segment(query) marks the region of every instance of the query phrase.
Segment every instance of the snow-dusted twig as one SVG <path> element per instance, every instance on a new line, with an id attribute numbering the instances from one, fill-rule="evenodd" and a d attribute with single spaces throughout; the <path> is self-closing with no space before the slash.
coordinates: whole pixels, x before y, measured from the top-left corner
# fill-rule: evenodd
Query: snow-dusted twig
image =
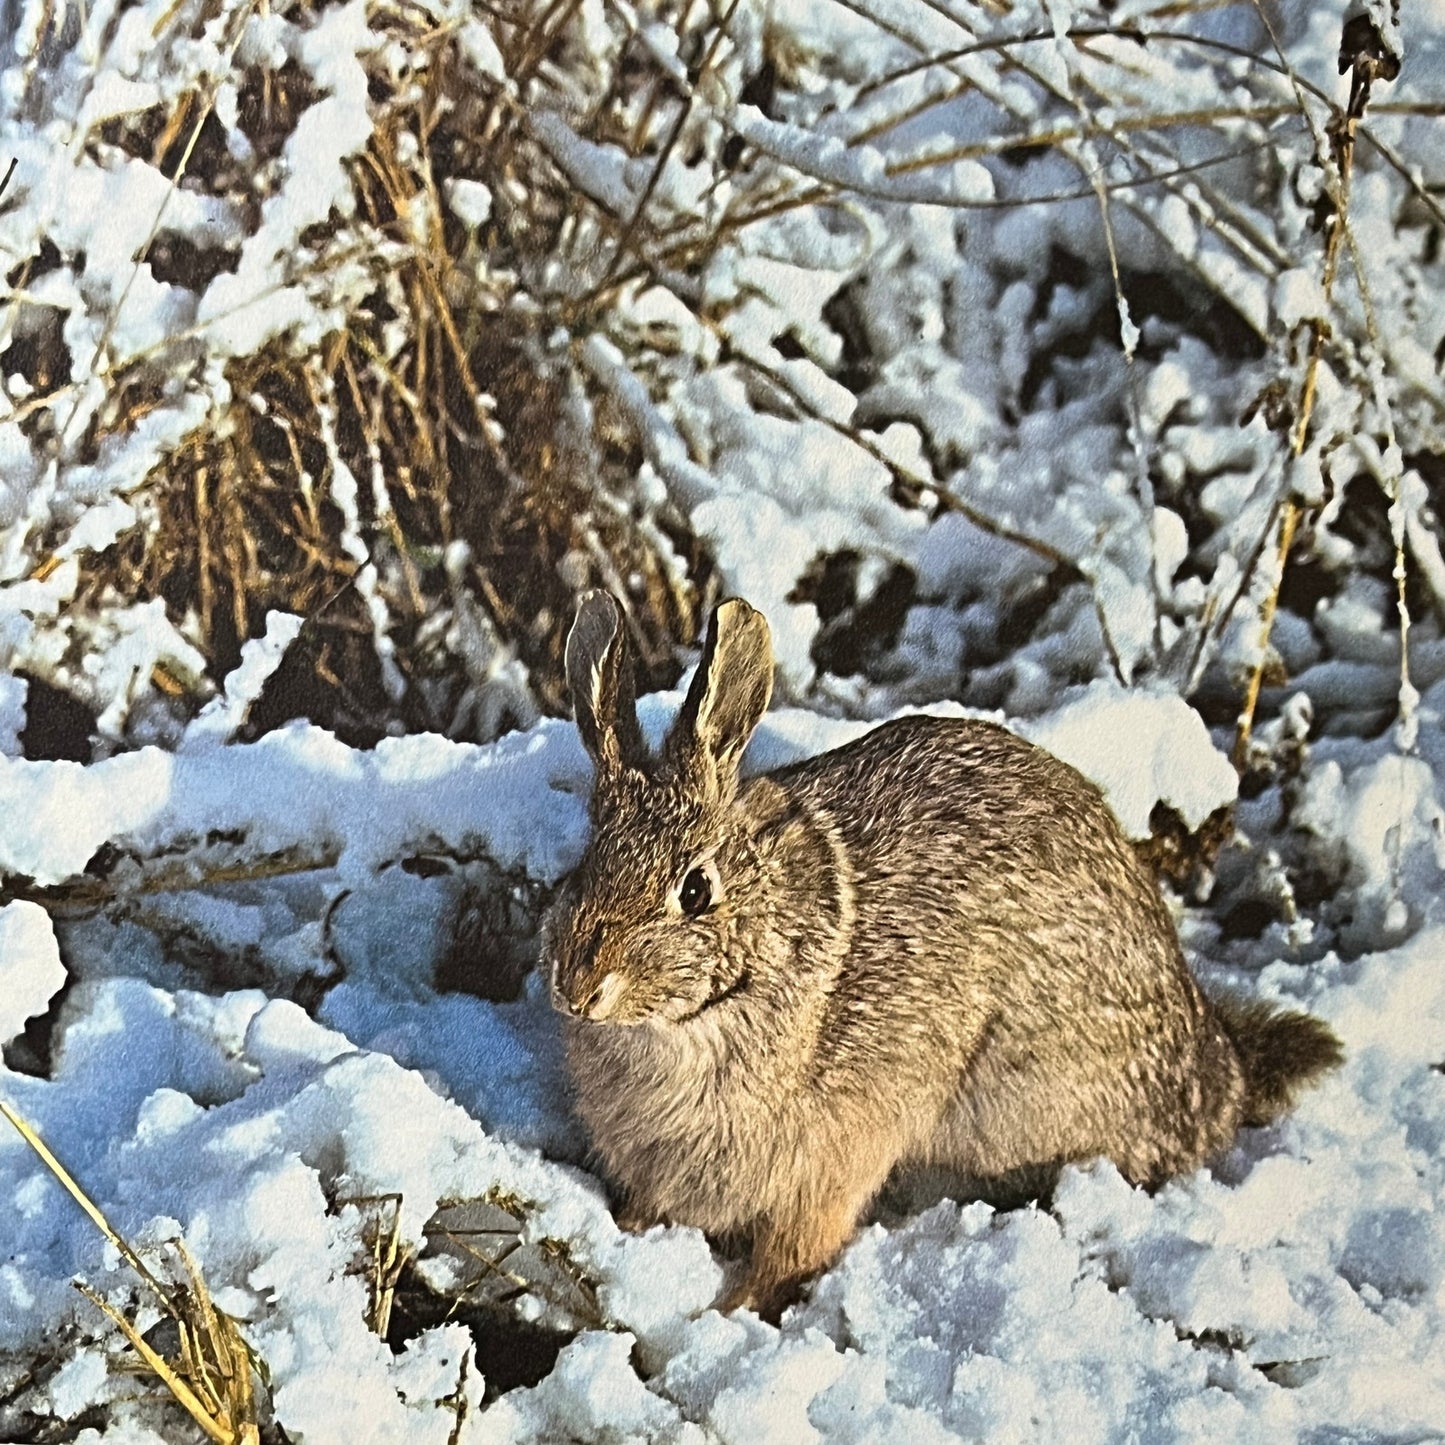
<path id="1" fill-rule="evenodd" d="M 1398 57 L 1376 47 L 1368 36 L 1351 38 L 1352 22 L 1347 22 L 1341 50 L 1341 69 L 1351 71 L 1350 95 L 1344 111 L 1338 114 L 1327 132 L 1328 144 L 1319 146 L 1318 155 L 1331 205 L 1321 269 L 1320 294 L 1325 307 L 1332 302 L 1342 248 L 1348 231 L 1350 196 L 1357 128 L 1366 110 L 1374 81 L 1393 79 L 1399 68 Z M 1269 643 L 1287 562 L 1303 510 L 1300 500 L 1291 494 L 1281 504 L 1275 550 L 1276 564 L 1260 607 L 1255 657 L 1236 725 L 1233 759 L 1242 772 L 1249 764 L 1251 735 L 1268 656 Z M 1306 452 L 1316 400 L 1319 374 L 1330 329 L 1326 315 L 1308 317 L 1309 344 L 1290 436 L 1290 453 L 1296 461 Z M 1403 595 L 1403 529 L 1397 542 L 1402 636 L 1402 667 L 1407 668 L 1403 635 L 1409 624 Z M 1260 0 L 1253 2 L 1283 64 L 1287 64 L 1274 25 Z M 1291 71 L 1300 109 L 1308 117 L 1308 104 Z M 1402 687 L 1409 687 L 1407 670 Z"/>

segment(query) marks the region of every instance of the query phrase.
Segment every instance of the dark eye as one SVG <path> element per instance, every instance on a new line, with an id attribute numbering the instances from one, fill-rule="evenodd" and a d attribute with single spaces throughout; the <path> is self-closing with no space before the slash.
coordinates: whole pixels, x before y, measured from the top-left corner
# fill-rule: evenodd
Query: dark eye
<path id="1" fill-rule="evenodd" d="M 706 911 L 713 903 L 713 884 L 708 872 L 703 866 L 695 866 L 685 875 L 678 893 L 678 902 L 683 912 L 690 917 L 697 917 Z"/>

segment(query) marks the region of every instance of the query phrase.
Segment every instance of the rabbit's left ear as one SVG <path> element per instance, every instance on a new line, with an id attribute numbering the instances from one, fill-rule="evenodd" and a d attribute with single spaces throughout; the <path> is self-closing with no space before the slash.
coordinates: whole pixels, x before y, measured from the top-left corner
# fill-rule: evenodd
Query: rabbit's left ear
<path id="1" fill-rule="evenodd" d="M 583 596 L 566 643 L 565 666 L 578 729 L 584 745 L 600 774 L 616 774 L 626 766 L 639 767 L 647 756 L 636 714 L 632 661 L 628 655 L 624 615 L 619 602 L 607 592 L 594 589 Z"/>
<path id="2" fill-rule="evenodd" d="M 722 601 L 712 615 L 699 666 L 685 701 L 668 738 L 668 750 L 677 763 L 687 769 L 701 762 L 722 786 L 731 786 L 744 750 L 769 703 L 773 681 L 773 662 L 769 628 L 763 615 L 740 598 Z"/>

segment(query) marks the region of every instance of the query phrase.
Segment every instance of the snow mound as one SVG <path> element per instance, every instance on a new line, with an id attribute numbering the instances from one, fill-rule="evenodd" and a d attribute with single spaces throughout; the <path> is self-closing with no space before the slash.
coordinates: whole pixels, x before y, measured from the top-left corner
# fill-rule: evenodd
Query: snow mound
<path id="1" fill-rule="evenodd" d="M 1154 807 L 1161 801 L 1174 809 L 1192 832 L 1216 811 L 1233 803 L 1238 792 L 1238 777 L 1226 757 L 1218 750 L 1198 713 L 1174 692 L 1127 691 L 1107 679 L 1099 679 L 1065 701 L 1046 718 L 1024 727 L 1025 736 L 1069 763 L 1098 785 L 1130 838 L 1148 838 Z"/>

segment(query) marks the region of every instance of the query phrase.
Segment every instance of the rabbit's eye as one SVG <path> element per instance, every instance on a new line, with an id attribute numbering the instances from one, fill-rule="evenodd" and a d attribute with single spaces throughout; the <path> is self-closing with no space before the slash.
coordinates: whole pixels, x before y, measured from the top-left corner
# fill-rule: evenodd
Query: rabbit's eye
<path id="1" fill-rule="evenodd" d="M 686 873 L 678 890 L 678 903 L 683 913 L 690 917 L 698 917 L 712 907 L 717 891 L 715 870 L 710 863 L 695 865 Z"/>

